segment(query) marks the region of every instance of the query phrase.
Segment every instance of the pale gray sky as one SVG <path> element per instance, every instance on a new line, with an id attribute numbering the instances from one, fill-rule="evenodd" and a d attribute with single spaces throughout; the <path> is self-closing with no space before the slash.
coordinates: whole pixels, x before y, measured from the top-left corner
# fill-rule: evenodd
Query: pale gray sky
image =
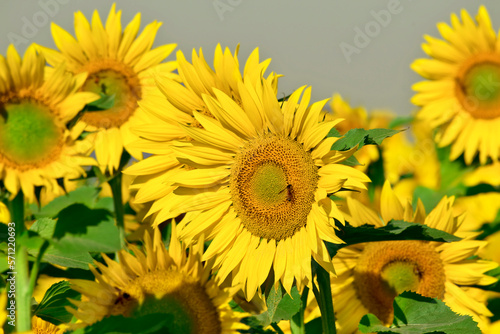
<path id="1" fill-rule="evenodd" d="M 409 101 L 412 95 L 411 84 L 421 79 L 408 67 L 414 59 L 425 56 L 421 48 L 423 33 L 438 37 L 436 22 L 450 22 L 450 14 L 465 7 L 474 17 L 481 3 L 469 0 L 373 0 L 369 1 L 337 0 L 308 1 L 264 0 L 117 0 L 117 8 L 123 10 L 122 19 L 123 27 L 139 10 L 142 14 L 142 27 L 155 19 L 163 22 L 156 40 L 156 45 L 175 42 L 190 57 L 191 49 L 202 47 L 209 63 L 213 60 L 213 52 L 217 42 L 232 49 L 240 42 L 240 61 L 243 65 L 246 58 L 255 47 L 259 46 L 262 59 L 272 57 L 270 70 L 286 75 L 280 80 L 279 95 L 288 94 L 301 85 L 311 85 L 314 101 L 331 97 L 334 92 L 339 92 L 354 105 L 364 104 L 368 109 L 383 108 L 392 110 L 401 115 L 407 115 L 413 108 Z M 22 53 L 31 41 L 54 48 L 49 22 L 53 21 L 74 35 L 73 24 L 73 13 L 80 9 L 89 19 L 94 9 L 98 9 L 104 21 L 113 2 L 98 0 L 0 0 L 0 52 L 5 55 L 8 43 L 13 42 Z M 500 28 L 500 0 L 486 0 L 482 2 L 488 9 L 495 29 Z"/>

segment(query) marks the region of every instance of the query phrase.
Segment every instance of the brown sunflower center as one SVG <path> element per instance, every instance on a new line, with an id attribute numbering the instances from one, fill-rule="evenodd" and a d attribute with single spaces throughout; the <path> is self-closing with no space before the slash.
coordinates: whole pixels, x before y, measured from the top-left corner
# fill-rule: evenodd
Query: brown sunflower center
<path id="1" fill-rule="evenodd" d="M 200 334 L 223 333 L 219 312 L 202 285 L 194 278 L 177 271 L 159 270 L 161 271 L 150 272 L 132 281 L 116 300 L 110 314 L 115 315 L 142 315 L 156 313 L 165 313 L 173 316 L 173 321 L 170 325 L 169 332 L 183 334 Z"/>
<path id="2" fill-rule="evenodd" d="M 252 140 L 237 154 L 236 159 L 231 171 L 230 184 L 231 194 L 234 207 L 248 231 L 254 235 L 262 238 L 280 240 L 293 236 L 299 229 L 305 225 L 314 200 L 314 193 L 317 187 L 318 179 L 317 169 L 309 153 L 305 151 L 302 145 L 293 140 L 276 136 L 268 136 Z"/>
<path id="3" fill-rule="evenodd" d="M 93 111 L 88 111 L 82 116 L 82 120 L 86 123 L 95 127 L 104 128 L 118 127 L 127 121 L 137 108 L 137 102 L 142 98 L 142 91 L 139 79 L 134 71 L 129 67 L 114 60 L 105 60 L 93 63 L 90 63 L 82 69 L 82 72 L 86 70 L 89 74 L 82 88 L 83 91 L 88 91 L 109 96 L 114 95 L 114 105 L 110 109 Z"/>
<path id="4" fill-rule="evenodd" d="M 464 63 L 458 73 L 456 89 L 457 96 L 464 109 L 477 119 L 490 119 L 500 117 L 500 57 L 496 54 L 485 53 L 479 54 L 471 58 Z"/>
<path id="5" fill-rule="evenodd" d="M 376 242 L 367 244 L 362 253 L 354 270 L 354 280 L 358 295 L 365 307 L 372 313 L 387 323 L 392 322 L 393 312 L 393 300 L 400 293 L 407 290 L 414 291 L 424 296 L 443 299 L 445 287 L 445 277 L 443 265 L 438 253 L 433 246 L 428 243 L 420 241 L 387 241 L 385 242 Z"/>
<path id="6" fill-rule="evenodd" d="M 11 98 L 5 101 L 0 101 L 0 161 L 13 168 L 23 171 L 44 166 L 48 163 L 57 159 L 60 154 L 63 143 L 64 127 L 59 124 L 57 116 L 52 112 L 50 108 L 30 98 Z"/>

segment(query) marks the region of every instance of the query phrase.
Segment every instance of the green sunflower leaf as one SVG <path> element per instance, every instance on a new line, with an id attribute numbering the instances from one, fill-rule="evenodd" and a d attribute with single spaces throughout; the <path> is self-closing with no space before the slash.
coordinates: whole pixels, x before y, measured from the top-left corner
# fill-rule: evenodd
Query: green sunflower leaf
<path id="1" fill-rule="evenodd" d="M 31 208 L 36 218 L 48 217 L 52 218 L 56 216 L 59 212 L 71 205 L 76 203 L 80 203 L 91 208 L 95 206 L 98 201 L 98 197 L 100 190 L 100 188 L 89 186 L 82 186 L 71 192 L 67 194 L 56 198 L 49 203 L 45 206 L 40 209 L 37 208 L 36 205 L 32 206 Z"/>
<path id="2" fill-rule="evenodd" d="M 49 246 L 42 257 L 42 262 L 45 262 L 69 268 L 88 269 L 88 264 L 92 263 L 93 259 L 90 255 L 88 251 L 82 250 L 77 244 L 73 244 L 70 240 L 62 240 L 57 242 L 50 242 Z M 35 248 L 28 248 L 28 253 L 36 258 L 38 254 L 40 246 Z"/>
<path id="3" fill-rule="evenodd" d="M 266 302 L 268 308 L 267 311 L 257 316 L 256 317 L 262 327 L 266 327 L 273 323 L 277 323 L 282 320 L 289 320 L 300 310 L 301 304 L 301 297 L 296 287 L 293 287 L 291 291 L 291 295 L 284 293 L 280 285 L 277 289 L 271 288 L 268 296 Z"/>
<path id="4" fill-rule="evenodd" d="M 100 98 L 94 101 L 89 103 L 85 106 L 83 110 L 87 112 L 98 111 L 100 111 L 110 109 L 114 106 L 115 102 L 115 94 L 109 95 L 107 95 L 101 92 L 100 94 Z"/>
<path id="5" fill-rule="evenodd" d="M 361 165 L 361 164 L 353 154 L 352 156 L 351 156 L 345 160 L 341 162 L 343 164 L 349 166 L 356 166 Z"/>
<path id="6" fill-rule="evenodd" d="M 336 233 L 345 243 L 339 244 L 326 243 L 330 256 L 334 256 L 338 250 L 344 247 L 355 244 L 369 242 L 389 241 L 398 240 L 417 240 L 443 242 L 452 242 L 461 240 L 461 238 L 440 230 L 432 228 L 426 225 L 415 223 L 395 220 L 391 220 L 387 225 L 378 228 L 372 225 L 366 224 L 361 226 L 355 227 L 346 222 L 345 226 L 338 224 L 340 230 Z"/>
<path id="7" fill-rule="evenodd" d="M 30 230 L 36 232 L 41 236 L 50 241 L 52 245 L 63 245 L 76 247 L 82 251 L 93 252 L 115 252 L 121 248 L 118 228 L 116 226 L 110 212 L 104 209 L 90 209 L 82 204 L 73 204 L 61 211 L 58 215 L 58 220 L 43 218 L 35 222 Z"/>
<path id="8" fill-rule="evenodd" d="M 382 322 L 374 314 L 368 314 L 363 317 L 359 324 L 359 330 L 364 333 L 369 333 L 373 332 L 382 333 L 398 333 L 409 334 L 436 333 L 459 334 L 480 334 L 481 332 L 471 316 L 455 314 L 443 301 L 436 298 L 431 298 L 425 297 L 413 292 L 406 291 L 396 297 L 393 304 L 394 308 L 394 317 L 393 324 L 389 327 L 384 326 Z"/>
<path id="9" fill-rule="evenodd" d="M 342 136 L 339 131 L 335 128 L 333 126 L 329 132 L 326 137 L 340 137 Z"/>
<path id="10" fill-rule="evenodd" d="M 366 145 L 380 145 L 383 141 L 383 140 L 396 134 L 402 131 L 399 130 L 387 129 L 374 129 L 366 130 L 361 128 L 359 129 L 353 129 L 348 131 L 343 137 L 333 144 L 331 149 L 334 150 L 343 151 L 348 150 L 358 145 L 358 149 Z"/>
<path id="11" fill-rule="evenodd" d="M 114 106 L 115 102 L 115 94 L 107 95 L 99 92 L 100 98 L 94 101 L 89 103 L 80 111 L 78 113 L 74 118 L 69 121 L 67 125 L 68 129 L 71 129 L 80 119 L 84 113 L 88 112 L 92 112 L 105 110 L 110 109 Z"/>
<path id="12" fill-rule="evenodd" d="M 56 222 L 54 219 L 48 218 L 41 218 L 36 221 L 33 224 L 30 229 L 30 231 L 35 232 L 41 237 L 48 240 L 52 238 L 53 235 L 55 230 Z"/>
<path id="13" fill-rule="evenodd" d="M 460 238 L 440 230 L 432 228 L 426 225 L 415 223 L 396 220 L 391 220 L 386 226 L 376 228 L 372 225 L 363 225 L 358 227 L 354 227 L 348 224 L 339 232 L 339 237 L 348 245 L 365 242 L 396 240 L 418 240 L 444 242 L 451 242 L 460 240 Z"/>
<path id="14" fill-rule="evenodd" d="M 71 313 L 66 310 L 65 306 L 72 306 L 68 299 L 69 298 L 79 300 L 80 298 L 80 293 L 71 289 L 68 281 L 62 281 L 52 285 L 47 291 L 41 301 L 34 310 L 33 314 L 43 319 L 56 325 L 69 322 L 73 316 Z"/>
<path id="15" fill-rule="evenodd" d="M 40 246 L 44 239 L 48 241 L 49 245 L 42 258 L 42 262 L 45 262 L 71 268 L 76 268 L 88 270 L 88 264 L 94 260 L 90 254 L 92 252 L 101 252 L 108 253 L 118 251 L 121 247 L 119 233 L 118 229 L 114 223 L 111 213 L 104 209 L 90 209 L 82 204 L 73 204 L 62 210 L 58 215 L 58 220 L 47 218 L 42 218 L 36 221 L 30 228 L 30 232 L 36 234 L 38 239 L 34 238 L 29 238 L 39 242 L 26 246 L 30 255 L 37 256 Z"/>
<path id="16" fill-rule="evenodd" d="M 53 238 L 60 239 L 67 234 L 79 235 L 83 235 L 87 234 L 92 226 L 98 225 L 104 221 L 108 220 L 112 221 L 111 213 L 104 209 L 91 209 L 84 205 L 77 203 L 66 208 L 59 212 L 57 216 L 58 220 L 54 231 Z"/>

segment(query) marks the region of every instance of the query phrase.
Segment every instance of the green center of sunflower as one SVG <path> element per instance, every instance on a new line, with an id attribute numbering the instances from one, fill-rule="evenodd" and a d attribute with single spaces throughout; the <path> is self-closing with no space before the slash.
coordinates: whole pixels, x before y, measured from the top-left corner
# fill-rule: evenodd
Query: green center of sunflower
<path id="1" fill-rule="evenodd" d="M 368 243 L 363 250 L 354 269 L 354 283 L 359 297 L 365 307 L 372 313 L 387 323 L 391 323 L 393 315 L 393 299 L 402 292 L 408 290 L 414 291 L 424 296 L 443 299 L 446 279 L 442 261 L 434 246 L 423 241 L 407 241 L 389 241 Z"/>
<path id="2" fill-rule="evenodd" d="M 61 149 L 61 143 L 64 131 L 57 123 L 55 116 L 47 106 L 28 100 L 22 100 L 17 102 L 10 101 L 0 106 L 0 159 L 5 160 L 6 164 L 17 169 L 24 170 L 40 167 L 47 163 L 56 159 Z"/>
<path id="3" fill-rule="evenodd" d="M 253 178 L 252 179 L 252 191 L 255 195 L 257 201 L 258 201 L 263 205 L 274 206 L 283 202 L 288 194 L 287 187 L 286 174 L 282 168 L 272 163 L 267 163 L 257 167 Z"/>
<path id="4" fill-rule="evenodd" d="M 165 313 L 173 316 L 173 321 L 169 326 L 169 333 L 189 334 L 222 333 L 222 326 L 217 308 L 213 303 L 202 285 L 194 278 L 177 271 L 160 270 L 148 273 L 132 281 L 121 293 L 114 304 L 110 313 L 114 315 L 122 314 L 128 316 L 132 314 L 137 316 L 155 313 Z"/>
<path id="5" fill-rule="evenodd" d="M 500 57 L 493 54 L 479 54 L 464 63 L 458 74 L 457 81 L 458 85 L 457 96 L 463 107 L 467 111 L 474 117 L 480 119 L 492 119 L 500 116 Z"/>
<path id="6" fill-rule="evenodd" d="M 387 290 L 387 293 L 397 295 L 405 291 L 415 291 L 418 289 L 420 281 L 420 277 L 418 268 L 415 263 L 407 262 L 402 262 L 398 261 L 386 265 L 381 273 L 381 278 L 385 285 Z"/>
<path id="7" fill-rule="evenodd" d="M 110 60 L 94 63 L 89 63 L 83 70 L 90 72 L 86 81 L 82 87 L 82 91 L 88 91 L 109 96 L 114 95 L 114 104 L 110 109 L 102 110 L 88 111 L 82 116 L 82 120 L 88 124 L 100 128 L 104 128 L 119 127 L 128 120 L 137 108 L 137 102 L 141 99 L 142 93 L 140 82 L 137 76 L 132 69 L 123 64 Z"/>
<path id="8" fill-rule="evenodd" d="M 314 200 L 314 193 L 317 187 L 318 179 L 318 172 L 309 152 L 306 152 L 301 144 L 291 139 L 270 135 L 264 137 L 251 140 L 246 145 L 237 155 L 231 171 L 230 186 L 233 205 L 243 224 L 250 233 L 261 238 L 279 240 L 285 239 L 292 236 L 305 225 Z"/>
<path id="9" fill-rule="evenodd" d="M 481 64 L 472 68 L 467 75 L 466 80 L 466 88 L 468 94 L 475 97 L 484 103 L 496 102 L 500 97 L 500 67 L 494 64 Z"/>

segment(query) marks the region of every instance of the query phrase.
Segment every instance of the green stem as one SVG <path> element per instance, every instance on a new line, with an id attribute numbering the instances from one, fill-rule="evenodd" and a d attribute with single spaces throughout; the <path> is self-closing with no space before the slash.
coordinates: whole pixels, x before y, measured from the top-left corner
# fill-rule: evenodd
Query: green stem
<path id="1" fill-rule="evenodd" d="M 17 273 L 16 282 L 16 300 L 17 322 L 16 324 L 18 333 L 31 330 L 31 295 L 29 292 L 29 268 L 28 263 L 29 263 L 27 250 L 25 246 L 19 245 L 16 248 L 17 252 L 16 261 L 17 262 L 16 269 Z"/>
<path id="2" fill-rule="evenodd" d="M 41 247 L 37 256 L 36 260 L 33 265 L 30 276 L 29 289 L 29 293 L 31 296 L 33 292 L 35 287 L 38 274 L 42 257 L 45 252 L 49 246 L 50 244 L 48 240 L 44 240 L 44 241 Z"/>
<path id="3" fill-rule="evenodd" d="M 8 279 L 15 279 L 15 288 L 16 324 L 17 332 L 28 331 L 31 329 L 31 295 L 29 287 L 29 261 L 26 247 L 16 242 L 25 233 L 24 220 L 24 196 L 21 190 L 16 196 L 10 204 L 12 220 L 13 220 L 15 228 L 15 235 L 16 241 L 15 246 L 15 266 L 9 275 Z"/>
<path id="4" fill-rule="evenodd" d="M 120 233 L 120 237 L 122 248 L 125 246 L 125 235 L 124 212 L 124 207 L 122 197 L 122 175 L 121 170 L 118 170 L 116 174 L 109 180 L 109 182 L 112 192 L 115 211 L 116 221 Z"/>
<path id="5" fill-rule="evenodd" d="M 307 287 L 305 287 L 301 297 L 301 307 L 298 313 L 294 315 L 290 321 L 290 325 L 291 333 L 294 334 L 305 334 L 304 312 L 307 305 L 307 301 L 309 290 Z"/>
<path id="6" fill-rule="evenodd" d="M 322 325 L 323 331 L 324 334 L 336 334 L 335 320 L 334 309 L 333 305 L 332 296 L 329 273 L 322 267 L 319 264 L 317 267 L 317 277 L 319 289 L 313 283 L 313 291 L 315 295 L 317 301 L 320 308 Z"/>

